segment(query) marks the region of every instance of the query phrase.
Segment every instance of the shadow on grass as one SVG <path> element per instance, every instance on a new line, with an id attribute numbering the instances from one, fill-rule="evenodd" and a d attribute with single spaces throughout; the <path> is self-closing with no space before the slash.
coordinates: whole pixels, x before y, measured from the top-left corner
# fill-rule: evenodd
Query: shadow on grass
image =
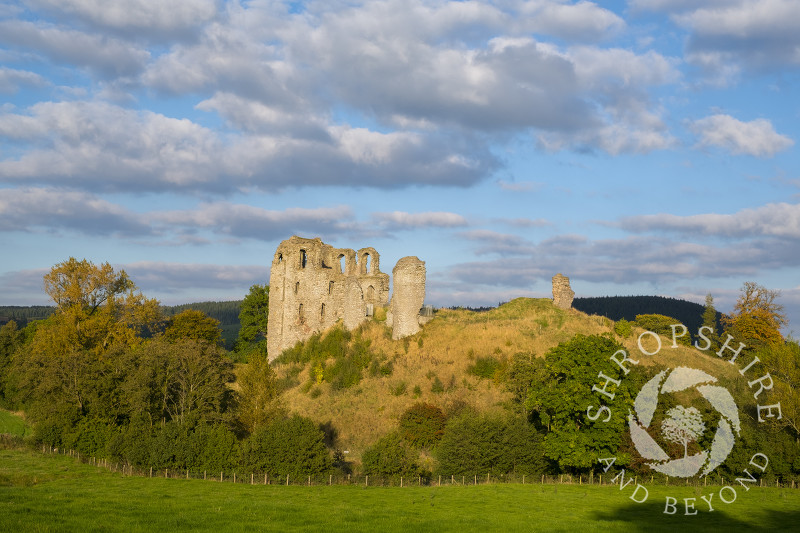
<path id="1" fill-rule="evenodd" d="M 660 531 L 770 531 L 784 531 L 797 530 L 800 519 L 800 510 L 784 511 L 766 510 L 751 521 L 744 521 L 733 517 L 717 508 L 712 512 L 704 511 L 698 508 L 696 515 L 686 515 L 682 502 L 677 503 L 675 515 L 665 514 L 665 504 L 661 502 L 646 502 L 641 504 L 633 504 L 603 511 L 596 511 L 592 518 L 599 522 L 611 522 L 622 523 L 627 531 L 649 533 Z"/>

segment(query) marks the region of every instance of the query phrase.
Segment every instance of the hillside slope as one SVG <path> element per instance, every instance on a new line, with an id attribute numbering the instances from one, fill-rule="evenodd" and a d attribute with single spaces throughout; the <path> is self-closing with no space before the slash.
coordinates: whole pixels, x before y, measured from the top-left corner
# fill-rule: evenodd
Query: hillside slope
<path id="1" fill-rule="evenodd" d="M 390 330 L 378 319 L 367 322 L 357 334 L 369 341 L 370 350 L 391 372 L 365 372 L 357 385 L 339 390 L 323 380 L 320 384 L 321 370 L 314 372 L 313 363 L 275 363 L 275 369 L 289 387 L 282 396 L 286 407 L 318 422 L 331 424 L 338 432 L 338 447 L 350 450 L 355 459 L 370 444 L 396 427 L 399 417 L 406 408 L 418 401 L 433 403 L 449 413 L 469 405 L 482 411 L 501 409 L 511 398 L 499 379 L 481 378 L 468 371 L 479 360 L 498 363 L 497 378 L 505 361 L 520 351 L 541 357 L 551 348 L 581 333 L 587 335 L 613 332 L 613 322 L 605 317 L 589 315 L 575 309 L 563 310 L 555 307 L 549 299 L 518 298 L 486 313 L 463 310 L 440 310 L 418 335 L 400 340 L 392 340 Z M 667 366 L 688 365 L 710 371 L 718 375 L 734 375 L 732 366 L 689 347 L 670 348 L 672 342 L 664 338 L 662 351 L 657 356 L 645 356 L 638 350 L 636 338 L 643 331 L 634 329 L 634 336 L 620 340 L 627 348 L 631 357 L 645 364 L 656 363 Z M 329 367 L 335 361 L 332 356 L 324 364 Z M 645 350 L 654 351 L 651 346 L 646 345 Z"/>

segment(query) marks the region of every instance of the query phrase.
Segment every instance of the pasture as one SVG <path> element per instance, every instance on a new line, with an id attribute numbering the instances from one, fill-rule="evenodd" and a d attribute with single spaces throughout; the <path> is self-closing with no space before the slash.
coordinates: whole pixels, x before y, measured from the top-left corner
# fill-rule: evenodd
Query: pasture
<path id="1" fill-rule="evenodd" d="M 70 456 L 44 455 L 26 449 L 1 449 L 0 454 L 0 531 L 248 531 L 409 531 L 632 531 L 653 532 L 683 529 L 694 531 L 770 531 L 795 529 L 800 520 L 800 490 L 754 487 L 747 491 L 739 487 L 735 503 L 720 503 L 718 494 L 712 497 L 713 513 L 699 497 L 719 491 L 719 487 L 649 487 L 649 499 L 642 504 L 631 501 L 632 486 L 622 491 L 616 486 L 509 484 L 480 484 L 476 486 L 406 487 L 366 487 L 362 485 L 304 486 L 258 485 L 212 481 L 133 477 L 85 464 Z M 676 515 L 664 515 L 666 496 L 678 499 Z M 683 498 L 695 498 L 696 516 L 686 516 Z"/>

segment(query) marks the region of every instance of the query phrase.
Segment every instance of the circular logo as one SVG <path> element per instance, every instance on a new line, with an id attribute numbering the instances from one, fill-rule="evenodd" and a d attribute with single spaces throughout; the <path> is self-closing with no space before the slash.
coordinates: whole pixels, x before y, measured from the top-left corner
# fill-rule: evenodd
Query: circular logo
<path id="1" fill-rule="evenodd" d="M 631 438 L 637 450 L 642 457 L 651 461 L 647 463 L 652 469 L 669 476 L 680 477 L 690 477 L 700 472 L 705 477 L 724 461 L 731 451 L 735 443 L 734 430 L 738 436 L 741 428 L 736 404 L 730 392 L 724 387 L 715 384 L 717 379 L 701 370 L 685 367 L 664 370 L 647 382 L 638 393 L 634 403 L 634 412 L 630 412 L 628 418 Z M 700 447 L 700 451 L 689 455 L 689 445 L 701 438 L 707 428 L 704 414 L 694 406 L 677 405 L 667 410 L 659 426 L 652 423 L 661 399 L 664 395 L 693 390 L 708 402 L 717 415 L 716 428 L 712 442 L 707 450 Z M 672 457 L 651 437 L 651 432 L 659 435 L 662 440 L 683 446 L 683 456 Z"/>

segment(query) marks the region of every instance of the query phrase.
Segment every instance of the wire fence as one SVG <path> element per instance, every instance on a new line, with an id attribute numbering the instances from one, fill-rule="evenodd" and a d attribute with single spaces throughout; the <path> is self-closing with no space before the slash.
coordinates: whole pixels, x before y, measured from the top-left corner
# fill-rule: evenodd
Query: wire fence
<path id="1" fill-rule="evenodd" d="M 629 481 L 635 486 L 640 483 L 649 486 L 665 486 L 722 487 L 736 483 L 737 476 L 725 477 L 720 475 L 688 478 L 675 478 L 659 474 L 639 475 L 627 472 L 621 475 L 620 472 L 595 473 L 575 475 L 567 474 L 550 475 L 502 474 L 498 475 L 490 473 L 466 475 L 396 476 L 376 476 L 335 473 L 308 475 L 270 474 L 262 472 L 235 470 L 219 471 L 167 468 L 141 467 L 80 454 L 73 450 L 59 450 L 45 445 L 41 447 L 43 454 L 69 455 L 84 463 L 88 464 L 127 476 L 191 480 L 199 480 L 256 485 L 313 486 L 336 485 L 358 485 L 366 487 L 458 486 L 494 484 L 549 485 L 627 485 Z M 758 479 L 756 486 L 792 489 L 800 489 L 800 480 L 794 477 L 786 479 L 775 476 L 766 476 Z"/>

